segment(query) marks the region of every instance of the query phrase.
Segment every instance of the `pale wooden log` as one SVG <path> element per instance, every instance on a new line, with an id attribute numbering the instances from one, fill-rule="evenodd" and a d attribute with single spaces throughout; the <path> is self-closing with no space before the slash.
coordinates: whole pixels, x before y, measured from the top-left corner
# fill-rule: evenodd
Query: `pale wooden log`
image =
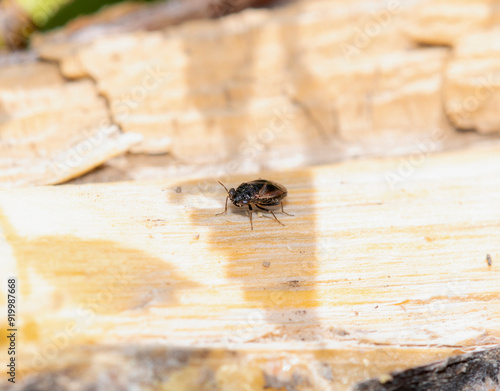
<path id="1" fill-rule="evenodd" d="M 87 80 L 67 83 L 60 75 L 56 65 L 36 62 L 0 67 L 0 187 L 52 184 L 63 182 L 90 170 L 112 157 L 122 153 L 141 140 L 141 136 L 133 133 L 123 134 L 112 124 L 104 100 L 99 96 L 93 84 Z"/>
<path id="2" fill-rule="evenodd" d="M 279 226 L 272 218 L 255 215 L 253 232 L 246 215 L 231 208 L 225 216 L 214 216 L 224 208 L 225 191 L 212 179 L 17 189 L 0 193 L 2 241 L 0 248 L 2 274 L 19 277 L 19 326 L 24 340 L 18 347 L 25 375 L 41 369 L 44 374 L 69 365 L 65 358 L 80 345 L 130 346 L 139 349 L 149 343 L 165 347 L 206 348 L 217 357 L 216 349 L 234 349 L 247 358 L 242 362 L 221 364 L 214 380 L 220 390 L 225 381 L 250 382 L 255 390 L 264 388 L 264 372 L 287 377 L 298 371 L 311 380 L 308 390 L 346 389 L 359 381 L 410 367 L 471 349 L 498 345 L 500 336 L 500 288 L 498 272 L 500 222 L 500 147 L 498 143 L 435 156 L 416 155 L 405 158 L 370 159 L 286 172 L 268 172 L 260 175 L 287 185 L 290 193 L 284 209 L 295 216 L 277 215 L 286 226 Z M 163 382 L 172 382 L 193 373 L 188 360 Z M 252 178 L 232 176 L 224 179 L 229 187 Z M 91 353 L 90 364 L 100 366 L 99 353 Z M 322 365 L 326 361 L 327 375 L 315 379 Z M 247 350 L 257 366 L 248 365 Z M 493 258 L 491 267 L 486 262 L 487 253 Z"/>
<path id="3" fill-rule="evenodd" d="M 317 1 L 312 3 L 302 2 L 275 10 L 248 11 L 215 21 L 198 21 L 170 29 L 166 37 L 159 33 L 125 35 L 109 40 L 103 39 L 88 48 L 84 44 L 78 53 L 65 56 L 53 52 L 54 45 L 38 45 L 41 56 L 60 60 L 62 70 L 68 78 L 89 74 L 97 81 L 101 92 L 109 98 L 114 119 L 126 131 L 141 132 L 146 138 L 134 151 L 152 153 L 170 152 L 181 159 L 205 159 L 229 161 L 236 156 L 228 156 L 228 150 L 243 149 L 247 138 L 266 138 L 260 134 L 279 119 L 276 113 L 291 112 L 297 117 L 287 132 L 288 138 L 282 135 L 272 140 L 289 152 L 292 148 L 302 155 L 307 153 L 299 143 L 310 142 L 306 149 L 317 149 L 329 145 L 319 156 L 331 155 L 332 150 L 344 149 L 342 137 L 348 134 L 347 140 L 360 141 L 359 127 L 372 127 L 374 136 L 394 129 L 410 137 L 421 132 L 418 125 L 408 128 L 411 119 L 406 115 L 403 122 L 394 117 L 387 123 L 380 114 L 377 101 L 386 99 L 392 92 L 385 90 L 409 81 L 397 74 L 387 85 L 377 89 L 377 69 L 387 67 L 373 56 L 409 49 L 413 45 L 401 32 L 398 9 L 392 15 L 382 3 L 376 6 L 366 1 L 356 1 L 351 4 Z M 399 64 L 405 68 L 416 68 L 417 77 L 428 77 L 412 59 L 422 55 L 421 62 L 435 63 L 435 55 L 430 52 L 431 61 L 421 52 L 410 58 L 410 64 Z M 212 145 L 197 147 L 193 142 L 203 134 L 212 134 Z M 345 80 L 364 78 L 364 82 L 352 92 L 345 88 Z M 441 128 L 445 124 L 430 113 L 427 128 Z M 364 31 L 374 24 L 380 31 L 367 37 Z M 345 104 L 357 101 L 364 102 L 349 110 L 344 109 Z M 275 145 L 269 155 L 283 155 L 282 151 Z M 377 147 L 366 141 L 364 148 L 373 152 Z M 352 153 L 361 153 L 363 148 L 351 146 Z M 324 92 L 323 85 L 333 82 L 330 91 Z M 417 111 L 416 107 L 406 107 L 406 114 Z M 439 82 L 441 76 L 438 66 L 434 71 Z M 299 133 L 305 129 L 310 133 L 305 138 Z M 438 93 L 439 83 L 430 93 Z M 149 80 L 152 72 L 156 74 L 155 80 Z M 440 112 L 440 104 L 431 110 Z M 389 56 L 385 64 L 395 61 Z M 371 111 L 375 111 L 375 119 L 370 118 Z M 350 122 L 356 124 L 351 132 Z M 362 63 L 352 67 L 353 61 Z M 345 97 L 338 97 L 339 89 Z M 302 156 L 298 160 L 312 157 Z"/>
<path id="4" fill-rule="evenodd" d="M 435 151 L 472 142 L 474 134 L 460 135 L 451 132 L 442 107 L 446 107 L 452 123 L 461 128 L 477 124 L 457 122 L 455 108 L 468 104 L 469 88 L 460 84 L 464 74 L 478 67 L 490 69 L 483 58 L 474 58 L 458 77 L 442 72 L 450 53 L 447 49 L 400 50 L 410 48 L 412 44 L 401 32 L 401 26 L 411 9 L 397 9 L 392 13 L 383 5 L 371 6 L 364 0 L 342 7 L 320 2 L 300 2 L 278 10 L 251 11 L 214 21 L 198 21 L 174 28 L 165 36 L 159 33 L 130 34 L 102 41 L 86 50 L 85 44 L 62 39 L 62 32 L 39 47 L 45 58 L 57 59 L 65 76 L 80 78 L 90 74 L 95 78 L 102 93 L 108 98 L 111 112 L 93 94 L 80 96 L 92 106 L 92 99 L 100 103 L 95 113 L 101 112 L 114 123 L 121 125 L 127 133 L 141 132 L 146 139 L 136 151 L 172 153 L 164 160 L 166 168 L 123 166 L 117 179 L 224 173 L 255 173 L 263 169 L 286 168 L 338 161 L 347 157 L 371 154 L 396 154 L 415 150 L 419 143 L 431 138 Z M 107 151 L 82 166 L 70 168 L 70 174 L 45 178 L 47 169 L 29 160 L 29 166 L 36 167 L 30 180 L 18 180 L 9 173 L 9 184 L 57 183 L 84 172 L 113 155 Z M 495 99 L 480 113 L 485 120 L 477 125 L 482 129 L 494 130 L 497 116 Z M 380 23 L 380 34 L 362 37 L 363 31 L 374 24 Z M 20 68 L 17 75 L 26 85 L 37 84 L 36 75 L 33 80 Z M 78 121 L 61 124 L 64 128 L 74 128 Z M 44 105 L 48 118 L 55 107 Z M 63 88 L 74 88 L 79 84 L 65 82 Z M 128 148 L 118 142 L 117 153 Z M 96 21 L 108 21 L 107 12 Z M 446 100 L 442 100 L 443 88 L 447 84 Z M 70 38 L 75 27 L 65 30 Z M 43 63 L 40 70 L 50 67 L 55 72 L 55 68 Z M 130 13 L 127 9 L 112 14 Z M 494 58 L 495 52 L 484 54 Z M 71 114 L 79 110 L 67 109 Z"/>
<path id="5" fill-rule="evenodd" d="M 150 178 L 177 175 L 214 175 L 218 173 L 256 173 L 264 169 L 281 169 L 328 163 L 354 156 L 399 154 L 418 151 L 417 145 L 430 139 L 434 150 L 443 150 L 452 146 L 468 144 L 474 134 L 456 135 L 450 127 L 448 120 L 463 129 L 450 108 L 466 104 L 468 97 L 467 86 L 453 87 L 453 75 L 450 84 L 450 93 L 442 94 L 447 84 L 445 66 L 452 52 L 443 48 L 413 49 L 414 42 L 403 33 L 407 18 L 414 14 L 412 6 L 395 7 L 384 3 L 374 4 L 370 1 L 358 0 L 353 2 L 300 1 L 276 10 L 253 10 L 212 21 L 196 21 L 172 28 L 165 32 L 120 34 L 91 44 L 92 38 L 99 37 L 99 29 L 84 34 L 77 24 L 42 39 L 35 46 L 44 58 L 58 61 L 63 74 L 70 78 L 93 77 L 101 94 L 108 100 L 110 118 L 127 133 L 141 133 L 144 141 L 133 148 L 134 152 L 169 153 L 165 169 L 124 166 L 118 178 Z M 98 26 L 130 13 L 136 6 L 120 6 L 120 9 L 93 18 Z M 483 114 L 493 124 L 498 114 L 493 103 Z M 480 59 L 474 59 L 468 69 L 485 66 Z"/>
<path id="6" fill-rule="evenodd" d="M 182 160 L 215 163 L 236 161 L 238 165 L 249 164 L 279 165 L 287 167 L 330 161 L 332 155 L 341 156 L 364 153 L 386 153 L 389 139 L 401 151 L 410 151 L 416 139 L 429 137 L 437 130 L 448 136 L 451 130 L 442 112 L 442 90 L 443 68 L 448 55 L 448 49 L 403 51 L 411 45 L 398 31 L 396 22 L 354 52 L 348 53 L 341 48 L 356 45 L 357 25 L 364 26 L 374 17 L 362 8 L 348 8 L 350 12 L 339 14 L 324 6 L 321 12 L 317 9 L 289 14 L 281 18 L 271 18 L 269 11 L 248 11 L 221 21 L 194 22 L 172 30 L 167 36 L 157 33 L 142 33 L 101 40 L 79 52 L 79 60 L 97 82 L 99 90 L 109 99 L 113 117 L 124 130 L 144 134 L 144 142 L 133 149 L 134 152 L 160 153 L 167 152 Z M 259 159 L 248 163 L 242 156 L 251 140 L 260 145 Z M 125 80 L 115 69 L 127 69 Z M 290 160 L 291 153 L 298 157 Z"/>
<path id="7" fill-rule="evenodd" d="M 246 346 L 187 348 L 172 347 L 156 342 L 151 344 L 101 345 L 86 345 L 63 349 L 58 356 L 58 360 L 48 363 L 42 358 L 36 361 L 38 366 L 35 374 L 14 385 L 0 386 L 1 391 L 28 391 L 32 389 L 81 391 L 105 387 L 110 391 L 126 389 L 146 390 L 157 389 L 171 391 L 220 390 L 229 391 L 252 390 L 275 391 L 299 389 L 305 391 L 349 391 L 356 382 L 374 375 L 386 385 L 393 377 L 384 372 L 406 365 L 409 359 L 416 364 L 461 351 L 447 347 L 436 348 L 432 347 L 422 348 L 408 347 L 404 349 L 385 346 L 365 346 L 358 348 L 307 348 L 302 344 L 295 346 L 289 342 L 283 343 L 250 344 Z M 469 390 L 456 387 L 456 391 Z M 441 362 L 441 371 L 446 367 Z M 474 368 L 467 370 L 472 373 Z"/>

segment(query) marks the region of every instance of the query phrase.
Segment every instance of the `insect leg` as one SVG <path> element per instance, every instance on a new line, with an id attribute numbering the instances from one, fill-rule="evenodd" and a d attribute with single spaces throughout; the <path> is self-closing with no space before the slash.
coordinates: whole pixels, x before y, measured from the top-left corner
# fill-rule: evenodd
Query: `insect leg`
<path id="1" fill-rule="evenodd" d="M 283 207 L 283 202 L 281 202 L 281 206 L 282 212 L 283 213 L 289 216 L 295 216 L 291 214 L 289 214 L 286 212 L 284 212 Z"/>
<path id="2" fill-rule="evenodd" d="M 227 212 L 227 208 L 228 198 L 230 197 L 226 197 L 225 208 L 225 210 L 223 212 L 216 214 L 216 216 L 219 215 L 225 214 Z"/>
<path id="3" fill-rule="evenodd" d="M 273 211 L 268 209 L 263 208 L 256 204 L 255 206 L 260 209 L 266 212 L 267 212 L 271 213 L 276 221 L 280 224 L 284 226 L 284 224 L 276 218 L 276 217 Z"/>
<path id="4" fill-rule="evenodd" d="M 249 210 L 249 215 L 251 226 L 251 230 L 253 230 L 253 223 L 252 218 L 253 210 L 250 204 L 248 204 Z"/>

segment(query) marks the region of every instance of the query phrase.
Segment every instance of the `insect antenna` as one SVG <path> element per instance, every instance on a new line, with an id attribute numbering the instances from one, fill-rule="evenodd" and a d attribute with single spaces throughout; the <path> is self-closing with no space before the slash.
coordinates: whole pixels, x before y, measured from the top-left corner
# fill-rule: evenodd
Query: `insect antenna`
<path id="1" fill-rule="evenodd" d="M 223 184 L 219 181 L 218 182 L 219 184 L 224 187 L 224 188 L 229 195 L 229 192 L 225 185 Z"/>

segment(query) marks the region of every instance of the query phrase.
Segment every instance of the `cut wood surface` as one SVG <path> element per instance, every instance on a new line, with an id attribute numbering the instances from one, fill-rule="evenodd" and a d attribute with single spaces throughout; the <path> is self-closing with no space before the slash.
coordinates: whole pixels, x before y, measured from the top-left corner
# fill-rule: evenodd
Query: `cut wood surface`
<path id="1" fill-rule="evenodd" d="M 143 138 L 138 134 L 124 134 L 112 123 L 106 108 L 106 102 L 99 96 L 92 82 L 84 80 L 67 83 L 60 74 L 57 65 L 33 61 L 14 65 L 0 67 L 0 187 L 52 184 L 63 182 L 90 170 L 112 157 L 123 153 Z"/>
<path id="2" fill-rule="evenodd" d="M 499 388 L 500 300 L 498 237 L 500 233 L 500 156 L 498 0 L 418 0 L 410 2 L 297 0 L 273 9 L 253 9 L 225 17 L 238 9 L 210 9 L 214 2 L 199 0 L 110 7 L 98 15 L 83 18 L 54 33 L 37 36 L 30 52 L 0 57 L 0 275 L 18 277 L 18 380 L 13 388 L 0 373 L 0 390 L 204 390 L 394 390 L 411 384 L 415 391 L 434 389 L 445 382 L 455 391 Z M 244 211 L 232 207 L 222 216 L 226 194 L 217 179 L 229 187 L 260 177 L 283 183 L 289 191 L 281 226 L 267 214 L 254 214 L 254 231 Z M 7 360 L 6 335 L 1 337 L 0 362 Z M 6 304 L 6 285 L 0 284 L 0 313 Z M 172 27 L 181 21 L 215 15 L 223 18 L 194 20 Z M 75 185 L 32 187 L 70 181 Z M 1 331 L 9 328 L 0 317 Z"/>
<path id="3" fill-rule="evenodd" d="M 500 224 L 500 144 L 490 144 L 461 151 L 435 155 L 414 155 L 404 158 L 366 159 L 327 166 L 261 174 L 288 187 L 289 195 L 284 208 L 294 216 L 278 215 L 284 227 L 268 216 L 255 215 L 253 232 L 246 214 L 231 207 L 227 215 L 214 216 L 223 209 L 226 192 L 212 179 L 30 188 L 0 192 L 2 274 L 19 277 L 19 327 L 24 339 L 19 349 L 24 375 L 56 371 L 72 357 L 85 354 L 87 370 L 112 357 L 113 346 L 129 347 L 138 354 L 149 345 L 174 349 L 206 349 L 220 361 L 208 371 L 220 389 L 242 389 L 220 386 L 229 378 L 264 389 L 267 374 L 308 377 L 303 389 L 346 389 L 370 377 L 386 377 L 388 372 L 408 368 L 472 349 L 498 345 L 500 336 L 500 289 L 498 268 Z M 231 358 L 216 349 L 235 351 L 241 359 L 228 368 Z M 232 176 L 223 179 L 230 187 L 252 178 Z M 173 372 L 190 371 L 187 358 Z M 256 365 L 244 365 L 249 350 Z M 291 366 L 277 364 L 282 353 Z M 485 260 L 488 253 L 492 259 L 491 267 Z"/>

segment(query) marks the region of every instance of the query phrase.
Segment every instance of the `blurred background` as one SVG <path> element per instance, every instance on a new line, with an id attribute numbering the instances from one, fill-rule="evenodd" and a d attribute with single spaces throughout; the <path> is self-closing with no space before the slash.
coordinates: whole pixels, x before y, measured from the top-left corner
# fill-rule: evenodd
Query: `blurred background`
<path id="1" fill-rule="evenodd" d="M 80 16 L 92 14 L 110 5 L 120 3 L 133 3 L 130 1 L 116 0 L 90 0 L 86 1 L 82 0 L 1 0 L 0 5 L 0 14 L 1 28 L 0 43 L 2 48 L 12 50 L 25 48 L 33 31 L 46 31 L 63 26 L 70 21 Z M 200 9 L 198 15 L 215 16 L 213 12 L 221 11 L 224 7 L 224 13 L 236 12 L 248 6 L 264 6 L 279 1 L 261 0 L 247 1 L 247 0 L 232 2 L 236 4 L 228 7 L 227 3 L 214 1 L 204 2 L 194 1 Z M 161 0 L 136 0 L 134 3 L 158 2 Z M 212 9 L 203 10 L 208 3 Z"/>
<path id="2" fill-rule="evenodd" d="M 0 81 L 0 129 L 4 136 L 0 143 L 0 182 L 6 185 L 100 182 L 175 177 L 217 177 L 310 166 L 366 156 L 423 155 L 497 140 L 500 121 L 495 109 L 499 101 L 499 50 L 496 38 L 500 11 L 495 1 L 438 0 L 388 1 L 212 0 L 136 2 L 50 1 L 2 0 L 0 12 L 0 32 L 2 49 Z"/>

